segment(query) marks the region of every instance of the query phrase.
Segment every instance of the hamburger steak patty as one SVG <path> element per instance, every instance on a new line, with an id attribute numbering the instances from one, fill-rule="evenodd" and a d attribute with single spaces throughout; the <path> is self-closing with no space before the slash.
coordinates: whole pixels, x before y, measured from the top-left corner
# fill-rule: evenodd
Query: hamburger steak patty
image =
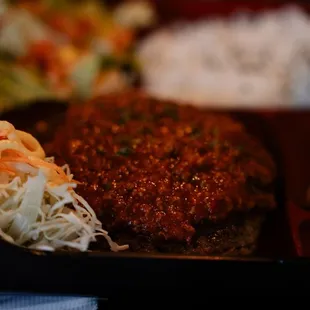
<path id="1" fill-rule="evenodd" d="M 275 207 L 275 200 L 273 190 L 273 182 L 275 175 L 275 166 L 272 159 L 260 143 L 247 133 L 244 126 L 223 113 L 212 113 L 192 107 L 153 99 L 139 93 L 128 93 L 120 95 L 112 95 L 98 98 L 81 106 L 72 106 L 68 109 L 66 120 L 56 132 L 54 140 L 48 146 L 47 150 L 52 150 L 59 164 L 68 163 L 75 179 L 81 182 L 76 191 L 87 200 L 115 241 L 129 243 L 132 251 L 158 251 L 182 253 L 211 254 L 246 254 L 253 251 L 264 214 Z"/>

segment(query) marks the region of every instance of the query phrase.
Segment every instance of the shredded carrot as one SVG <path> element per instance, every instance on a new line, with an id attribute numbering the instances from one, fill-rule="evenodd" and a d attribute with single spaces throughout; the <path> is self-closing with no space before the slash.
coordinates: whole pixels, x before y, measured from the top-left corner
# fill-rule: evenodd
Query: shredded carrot
<path id="1" fill-rule="evenodd" d="M 10 167 L 10 163 L 23 163 L 28 165 L 34 168 L 45 168 L 57 174 L 58 181 L 64 182 L 68 182 L 76 184 L 80 184 L 82 183 L 75 180 L 71 180 L 62 168 L 51 162 L 48 162 L 42 159 L 36 157 L 28 156 L 21 151 L 11 148 L 2 150 L 0 157 L 0 171 L 6 173 L 10 175 L 16 175 L 16 172 L 13 167 Z M 7 135 L 9 134 L 9 129 L 3 128 L 0 132 L 0 141 L 2 138 L 7 139 Z"/>
<path id="2" fill-rule="evenodd" d="M 16 173 L 15 171 L 7 166 L 8 165 L 4 163 L 0 163 L 0 171 L 3 172 L 8 173 L 10 175 L 15 175 Z"/>
<path id="3" fill-rule="evenodd" d="M 1 159 L 4 162 L 16 162 L 29 164 L 31 166 L 37 168 L 42 167 L 46 168 L 51 169 L 57 172 L 59 176 L 62 180 L 68 181 L 68 178 L 64 171 L 63 171 L 61 167 L 57 166 L 56 164 L 50 163 L 47 162 L 38 158 L 35 158 L 31 159 L 23 154 L 22 152 L 11 149 L 9 149 L 2 153 L 4 153 Z"/>

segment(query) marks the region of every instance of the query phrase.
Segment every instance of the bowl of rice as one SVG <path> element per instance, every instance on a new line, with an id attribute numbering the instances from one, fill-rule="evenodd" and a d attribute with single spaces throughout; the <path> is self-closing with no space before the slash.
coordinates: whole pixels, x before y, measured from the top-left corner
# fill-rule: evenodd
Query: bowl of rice
<path id="1" fill-rule="evenodd" d="M 308 107 L 310 103 L 310 20 L 308 6 L 295 3 L 269 3 L 249 1 L 238 3 L 223 1 L 191 1 L 181 0 L 177 5 L 174 1 L 156 2 L 162 18 L 161 26 L 145 36 L 139 44 L 137 50 L 144 90 L 152 95 L 160 98 L 177 100 L 185 103 L 190 102 L 200 105 L 221 108 L 274 108 L 279 109 Z"/>

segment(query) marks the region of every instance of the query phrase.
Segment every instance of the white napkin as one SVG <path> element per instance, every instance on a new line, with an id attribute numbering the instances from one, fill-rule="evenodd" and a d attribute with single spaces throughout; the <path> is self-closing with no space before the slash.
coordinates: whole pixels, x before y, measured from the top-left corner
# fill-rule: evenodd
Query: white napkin
<path id="1" fill-rule="evenodd" d="M 51 310 L 97 310 L 98 308 L 97 298 L 87 297 L 77 297 L 57 296 L 35 295 L 18 295 L 13 294 L 11 295 L 0 295 L 0 310 Z"/>

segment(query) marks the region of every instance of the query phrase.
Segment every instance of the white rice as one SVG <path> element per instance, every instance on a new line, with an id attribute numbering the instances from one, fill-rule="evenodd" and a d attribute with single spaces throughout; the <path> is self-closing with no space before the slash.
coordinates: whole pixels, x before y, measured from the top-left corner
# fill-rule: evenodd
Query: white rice
<path id="1" fill-rule="evenodd" d="M 310 61 L 310 19 L 303 11 L 293 7 L 288 7 L 281 10 L 262 14 L 251 18 L 245 15 L 240 15 L 230 19 L 220 19 L 204 20 L 193 23 L 178 23 L 172 27 L 155 32 L 144 40 L 138 48 L 138 55 L 142 68 L 142 75 L 146 91 L 160 98 L 167 98 L 193 102 L 199 105 L 215 105 L 219 107 L 255 107 L 265 105 L 281 106 L 310 104 Z"/>

